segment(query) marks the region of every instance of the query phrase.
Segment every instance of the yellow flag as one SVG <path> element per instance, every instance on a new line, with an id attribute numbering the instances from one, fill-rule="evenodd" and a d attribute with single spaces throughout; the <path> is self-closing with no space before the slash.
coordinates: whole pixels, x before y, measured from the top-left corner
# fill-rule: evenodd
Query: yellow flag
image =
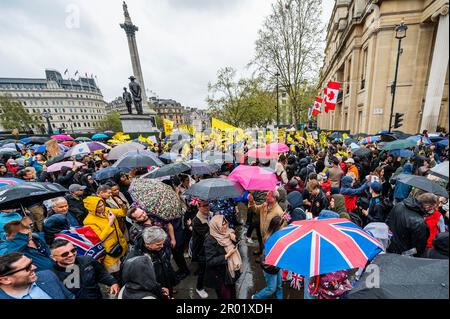
<path id="1" fill-rule="evenodd" d="M 216 118 L 212 118 L 212 128 L 215 129 L 219 129 L 223 131 L 225 131 L 228 129 L 235 129 L 237 128 L 233 126 L 217 119 Z"/>
<path id="2" fill-rule="evenodd" d="M 172 131 L 174 126 L 174 122 L 166 119 L 163 120 L 164 129 L 166 136 L 170 135 Z"/>

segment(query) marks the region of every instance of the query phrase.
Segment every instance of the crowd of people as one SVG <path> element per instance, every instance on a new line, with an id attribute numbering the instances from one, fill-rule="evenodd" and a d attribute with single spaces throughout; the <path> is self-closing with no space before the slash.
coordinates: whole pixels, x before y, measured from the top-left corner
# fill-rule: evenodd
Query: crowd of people
<path id="1" fill-rule="evenodd" d="M 380 150 L 376 142 L 365 146 L 370 152 L 363 156 L 353 154 L 352 149 L 341 141 L 327 141 L 326 145 L 300 141 L 290 146 L 290 151 L 280 154 L 272 169 L 278 180 L 277 189 L 245 192 L 241 198 L 208 201 L 196 199 L 186 194 L 191 186 L 202 179 L 228 175 L 240 164 L 265 166 L 270 167 L 272 162 L 248 158 L 235 163 L 224 163 L 217 173 L 199 176 L 191 176 L 184 173 L 162 179 L 177 195 L 182 210 L 181 217 L 169 221 L 159 218 L 135 203 L 129 191 L 132 182 L 148 172 L 148 167 L 130 167 L 130 172 L 119 172 L 106 180 L 95 180 L 94 173 L 112 165 L 113 161 L 107 160 L 107 151 L 96 154 L 88 154 L 68 160 L 81 162 L 82 166 L 63 167 L 59 172 L 48 172 L 46 163 L 50 158 L 45 154 L 35 154 L 32 149 L 21 149 L 24 160 L 4 158 L 0 165 L 0 178 L 15 178 L 28 182 L 58 183 L 68 190 L 66 196 L 59 196 L 25 208 L 18 202 L 16 209 L 0 210 L 0 299 L 86 299 L 109 298 L 136 299 L 174 299 L 177 293 L 176 287 L 192 273 L 189 264 L 195 265 L 196 284 L 194 288 L 199 298 L 210 298 L 206 288 L 213 289 L 218 299 L 236 299 L 236 284 L 243 272 L 243 262 L 239 249 L 241 242 L 251 245 L 257 240 L 256 261 L 260 265 L 267 286 L 251 295 L 253 299 L 277 298 L 283 299 L 284 270 L 265 263 L 265 243 L 271 235 L 295 221 L 323 218 L 345 218 L 363 228 L 369 228 L 376 223 L 389 233 L 389 240 L 385 244 L 385 252 L 424 258 L 448 259 L 448 199 L 406 184 L 397 179 L 399 173 L 426 176 L 448 189 L 448 181 L 429 175 L 431 167 L 448 160 L 448 147 L 438 148 L 433 144 L 418 143 L 412 157 L 399 157 Z M 352 288 L 349 279 L 352 275 L 346 271 L 304 280 L 304 298 L 341 298 Z M 104 249 L 104 253 L 93 256 L 79 254 L 79 248 L 67 234 L 74 229 L 83 229 L 84 233 L 96 236 Z M 247 207 L 246 221 L 242 221 L 238 212 L 238 204 Z M 332 281 L 337 282 L 341 289 L 324 288 Z M 237 232 L 238 227 L 244 228 L 244 232 Z"/>

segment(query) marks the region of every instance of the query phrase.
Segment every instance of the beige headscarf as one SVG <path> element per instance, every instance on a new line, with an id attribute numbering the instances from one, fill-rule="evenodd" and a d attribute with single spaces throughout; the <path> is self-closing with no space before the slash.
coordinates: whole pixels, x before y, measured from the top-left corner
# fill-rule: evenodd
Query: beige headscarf
<path id="1" fill-rule="evenodd" d="M 224 247 L 226 253 L 235 248 L 230 236 L 235 231 L 228 228 L 225 233 L 221 233 L 221 229 L 224 217 L 221 215 L 216 215 L 211 218 L 209 225 L 210 229 L 210 235 L 216 239 L 220 245 Z M 235 271 L 240 270 L 242 273 L 242 260 L 240 254 L 237 249 L 227 260 L 228 265 L 228 269 L 231 276 L 233 279 L 235 276 Z"/>

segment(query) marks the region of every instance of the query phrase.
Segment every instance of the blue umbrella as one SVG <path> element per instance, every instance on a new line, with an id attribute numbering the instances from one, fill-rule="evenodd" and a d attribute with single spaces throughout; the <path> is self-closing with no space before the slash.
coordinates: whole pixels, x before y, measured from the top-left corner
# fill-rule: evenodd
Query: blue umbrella
<path id="1" fill-rule="evenodd" d="M 389 134 L 390 134 L 388 130 L 382 130 L 378 132 L 377 131 L 376 135 Z"/>
<path id="2" fill-rule="evenodd" d="M 389 153 L 389 155 L 391 155 L 395 157 L 409 158 L 413 157 L 414 153 L 413 151 L 404 149 L 400 149 L 402 150 L 391 150 Z"/>
<path id="3" fill-rule="evenodd" d="M 422 140 L 423 143 L 429 145 L 427 144 L 431 144 L 431 142 L 429 138 L 419 135 L 414 135 L 416 136 L 411 136 L 406 139 L 409 140 L 410 140 L 415 142 L 416 144 L 419 140 L 423 139 Z"/>
<path id="4" fill-rule="evenodd" d="M 131 171 L 131 168 L 123 167 L 113 167 L 111 166 L 106 168 L 98 170 L 99 171 L 94 172 L 93 176 L 93 180 L 100 181 L 112 178 L 119 172 L 123 172 L 127 173 Z"/>
<path id="5" fill-rule="evenodd" d="M 16 146 L 20 149 L 22 150 L 24 148 L 24 144 L 20 143 L 9 143 L 4 145 L 1 147 L 6 148 L 16 148 Z"/>
<path id="6" fill-rule="evenodd" d="M 368 137 L 367 137 L 358 142 L 358 144 L 363 144 L 372 143 L 378 141 L 382 140 L 381 139 L 380 137 L 376 136 L 370 136 Z"/>
<path id="7" fill-rule="evenodd" d="M 443 139 L 445 140 L 442 140 L 436 143 L 437 144 L 441 146 L 446 147 L 449 145 L 449 140 L 447 139 Z"/>
<path id="8" fill-rule="evenodd" d="M 44 153 L 46 150 L 46 145 L 36 145 L 32 147 L 35 151 L 35 153 Z M 65 152 L 69 150 L 69 148 L 63 145 L 58 144 L 61 151 Z"/>
<path id="9" fill-rule="evenodd" d="M 95 134 L 90 138 L 94 140 L 97 139 L 107 139 L 111 138 L 107 135 L 102 133 L 98 133 L 96 134 Z"/>

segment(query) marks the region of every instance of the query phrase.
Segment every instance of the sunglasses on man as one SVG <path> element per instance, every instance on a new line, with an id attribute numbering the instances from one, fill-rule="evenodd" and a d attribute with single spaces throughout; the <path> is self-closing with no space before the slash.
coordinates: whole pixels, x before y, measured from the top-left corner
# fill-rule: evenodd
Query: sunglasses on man
<path id="1" fill-rule="evenodd" d="M 59 255 L 59 257 L 61 257 L 65 258 L 69 256 L 70 254 L 74 255 L 72 254 L 76 254 L 77 250 L 77 248 L 74 248 L 69 251 L 67 251 Z"/>
<path id="2" fill-rule="evenodd" d="M 24 270 L 29 273 L 31 270 L 33 265 L 33 261 L 31 260 L 29 264 L 26 266 L 25 267 L 14 270 L 9 271 L 3 274 L 0 274 L 0 276 L 9 276 Z"/>

